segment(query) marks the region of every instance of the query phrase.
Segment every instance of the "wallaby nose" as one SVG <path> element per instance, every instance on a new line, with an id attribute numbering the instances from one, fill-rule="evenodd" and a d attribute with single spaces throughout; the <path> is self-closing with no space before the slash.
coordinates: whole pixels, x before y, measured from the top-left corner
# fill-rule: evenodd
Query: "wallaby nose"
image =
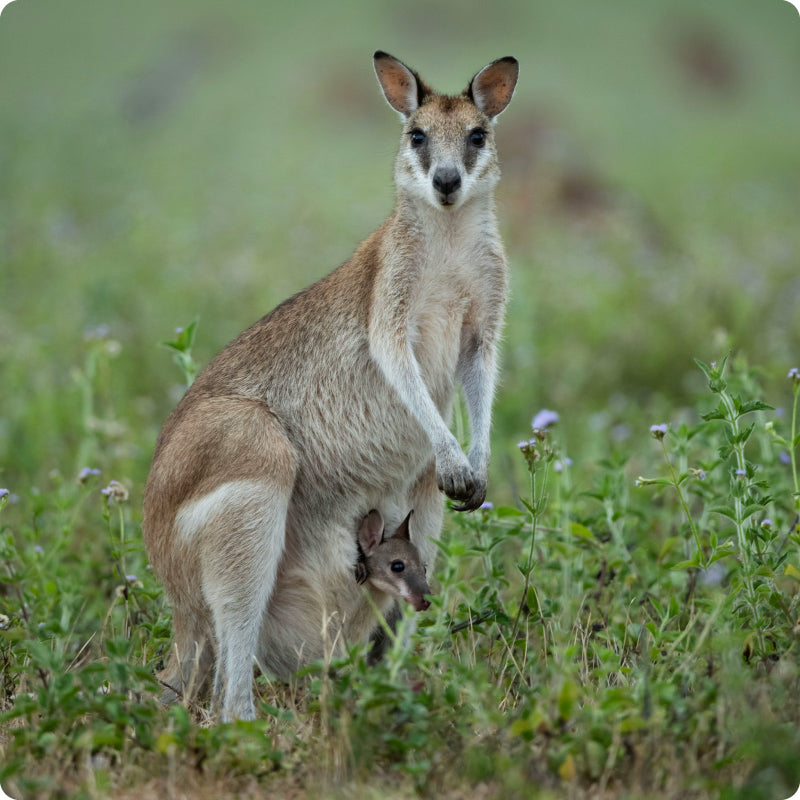
<path id="1" fill-rule="evenodd" d="M 425 598 L 425 597 L 420 595 L 416 597 L 411 601 L 414 606 L 416 611 L 422 611 L 426 610 L 431 606 L 430 601 Z"/>
<path id="2" fill-rule="evenodd" d="M 457 169 L 449 168 L 443 168 L 436 171 L 433 178 L 433 187 L 446 199 L 450 195 L 456 192 L 461 187 L 461 176 Z"/>

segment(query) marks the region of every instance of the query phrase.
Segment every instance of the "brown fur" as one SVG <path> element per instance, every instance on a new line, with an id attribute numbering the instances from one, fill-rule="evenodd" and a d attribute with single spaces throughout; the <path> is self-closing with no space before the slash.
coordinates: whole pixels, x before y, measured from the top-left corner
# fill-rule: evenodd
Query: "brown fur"
<path id="1" fill-rule="evenodd" d="M 310 660 L 328 655 L 345 641 L 367 638 L 377 623 L 351 573 L 357 557 L 355 531 L 366 509 L 375 508 L 391 526 L 397 526 L 405 509 L 414 507 L 422 559 L 432 565 L 442 514 L 441 489 L 465 510 L 477 508 L 485 497 L 489 452 L 490 411 L 496 373 L 496 351 L 505 308 L 507 269 L 494 215 L 492 190 L 499 176 L 492 135 L 493 117 L 507 105 L 516 79 L 516 61 L 501 58 L 477 74 L 466 94 L 453 98 L 433 94 L 405 64 L 378 52 L 374 64 L 386 98 L 406 122 L 396 166 L 397 204 L 394 213 L 338 270 L 277 307 L 234 340 L 203 371 L 162 428 L 145 491 L 143 528 L 151 560 L 173 605 L 175 642 L 171 660 L 161 678 L 169 687 L 164 700 L 197 692 L 215 663 L 214 691 L 224 719 L 253 717 L 252 667 L 255 660 L 268 672 L 285 677 Z M 473 434 L 468 458 L 447 428 L 456 383 L 462 383 Z M 461 174 L 462 186 L 445 198 L 431 186 L 432 177 L 441 169 Z M 486 145 L 469 155 L 475 169 L 464 169 L 469 130 L 487 130 Z M 426 131 L 426 158 L 410 143 L 409 130 Z M 372 585 L 373 601 L 385 612 L 393 597 Z"/>

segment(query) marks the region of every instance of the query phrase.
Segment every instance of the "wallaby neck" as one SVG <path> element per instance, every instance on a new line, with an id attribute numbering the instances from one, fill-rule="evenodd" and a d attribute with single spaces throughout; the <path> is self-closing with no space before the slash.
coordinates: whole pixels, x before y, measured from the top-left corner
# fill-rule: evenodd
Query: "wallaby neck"
<path id="1" fill-rule="evenodd" d="M 464 245 L 475 245 L 486 239 L 487 244 L 498 236 L 498 229 L 493 195 L 489 193 L 470 198 L 456 208 L 436 208 L 426 201 L 398 191 L 395 210 L 389 223 L 390 227 L 405 237 L 409 235 L 420 244 L 438 241 Z"/>

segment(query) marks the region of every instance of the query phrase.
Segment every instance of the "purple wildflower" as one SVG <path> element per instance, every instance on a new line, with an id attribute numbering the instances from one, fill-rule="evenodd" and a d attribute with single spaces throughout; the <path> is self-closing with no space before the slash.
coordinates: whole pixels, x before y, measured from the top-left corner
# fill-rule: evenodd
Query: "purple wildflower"
<path id="1" fill-rule="evenodd" d="M 791 458 L 788 452 L 782 450 L 779 454 L 779 460 L 783 465 L 787 465 L 791 464 Z"/>
<path id="2" fill-rule="evenodd" d="M 743 477 L 747 474 L 746 470 L 742 469 L 737 469 L 734 474 L 739 477 Z"/>
<path id="3" fill-rule="evenodd" d="M 127 501 L 129 494 L 127 489 L 122 484 L 115 480 L 111 480 L 108 486 L 102 489 L 101 492 L 106 498 L 109 503 L 114 502 L 121 503 Z"/>
<path id="4" fill-rule="evenodd" d="M 545 430 L 559 421 L 559 415 L 557 412 L 547 409 L 543 409 L 534 416 L 531 424 L 534 430 Z"/>
<path id="5" fill-rule="evenodd" d="M 138 579 L 136 575 L 134 574 L 127 574 L 125 577 L 128 582 L 136 582 Z"/>
<path id="6" fill-rule="evenodd" d="M 800 368 L 796 367 L 792 367 L 787 374 L 787 378 L 800 383 Z"/>
<path id="7" fill-rule="evenodd" d="M 764 518 L 761 523 L 760 522 L 762 528 L 770 528 L 774 525 L 773 524 L 772 520 L 769 518 Z"/>
<path id="8" fill-rule="evenodd" d="M 91 477 L 100 476 L 100 470 L 96 468 L 85 467 L 80 470 L 78 477 L 78 482 L 82 484 L 86 483 Z"/>
<path id="9" fill-rule="evenodd" d="M 564 457 L 563 459 L 556 460 L 553 465 L 554 472 L 561 473 L 565 468 L 570 467 L 573 463 L 572 459 L 568 457 Z"/>
<path id="10" fill-rule="evenodd" d="M 528 463 L 529 467 L 535 462 L 539 460 L 541 456 L 537 448 L 537 438 L 532 438 L 526 441 L 522 441 L 518 443 L 518 447 Z"/>
<path id="11" fill-rule="evenodd" d="M 488 501 L 484 501 L 479 508 L 482 510 L 492 510 L 494 507 L 492 502 Z"/>
<path id="12" fill-rule="evenodd" d="M 725 577 L 725 569 L 719 562 L 715 562 L 706 569 L 700 570 L 699 574 L 701 583 L 707 586 L 714 587 L 721 585 Z"/>
<path id="13" fill-rule="evenodd" d="M 649 430 L 651 435 L 655 438 L 660 441 L 664 438 L 668 431 L 668 425 L 665 423 L 661 423 L 663 424 L 651 425 Z"/>

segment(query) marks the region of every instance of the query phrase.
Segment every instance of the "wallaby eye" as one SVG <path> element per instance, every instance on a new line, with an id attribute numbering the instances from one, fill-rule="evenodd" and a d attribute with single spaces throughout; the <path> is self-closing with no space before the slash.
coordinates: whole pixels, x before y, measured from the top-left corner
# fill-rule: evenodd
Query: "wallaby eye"
<path id="1" fill-rule="evenodd" d="M 486 132 L 481 129 L 474 129 L 469 135 L 469 141 L 471 145 L 478 148 L 482 148 L 485 144 L 486 136 Z"/>
<path id="2" fill-rule="evenodd" d="M 393 572 L 399 573 L 404 571 L 405 567 L 404 562 L 400 560 L 396 560 L 391 563 L 390 567 Z"/>
<path id="3" fill-rule="evenodd" d="M 426 134 L 422 130 L 418 129 L 415 129 L 410 132 L 410 136 L 412 147 L 416 148 L 422 146 L 427 140 Z"/>

